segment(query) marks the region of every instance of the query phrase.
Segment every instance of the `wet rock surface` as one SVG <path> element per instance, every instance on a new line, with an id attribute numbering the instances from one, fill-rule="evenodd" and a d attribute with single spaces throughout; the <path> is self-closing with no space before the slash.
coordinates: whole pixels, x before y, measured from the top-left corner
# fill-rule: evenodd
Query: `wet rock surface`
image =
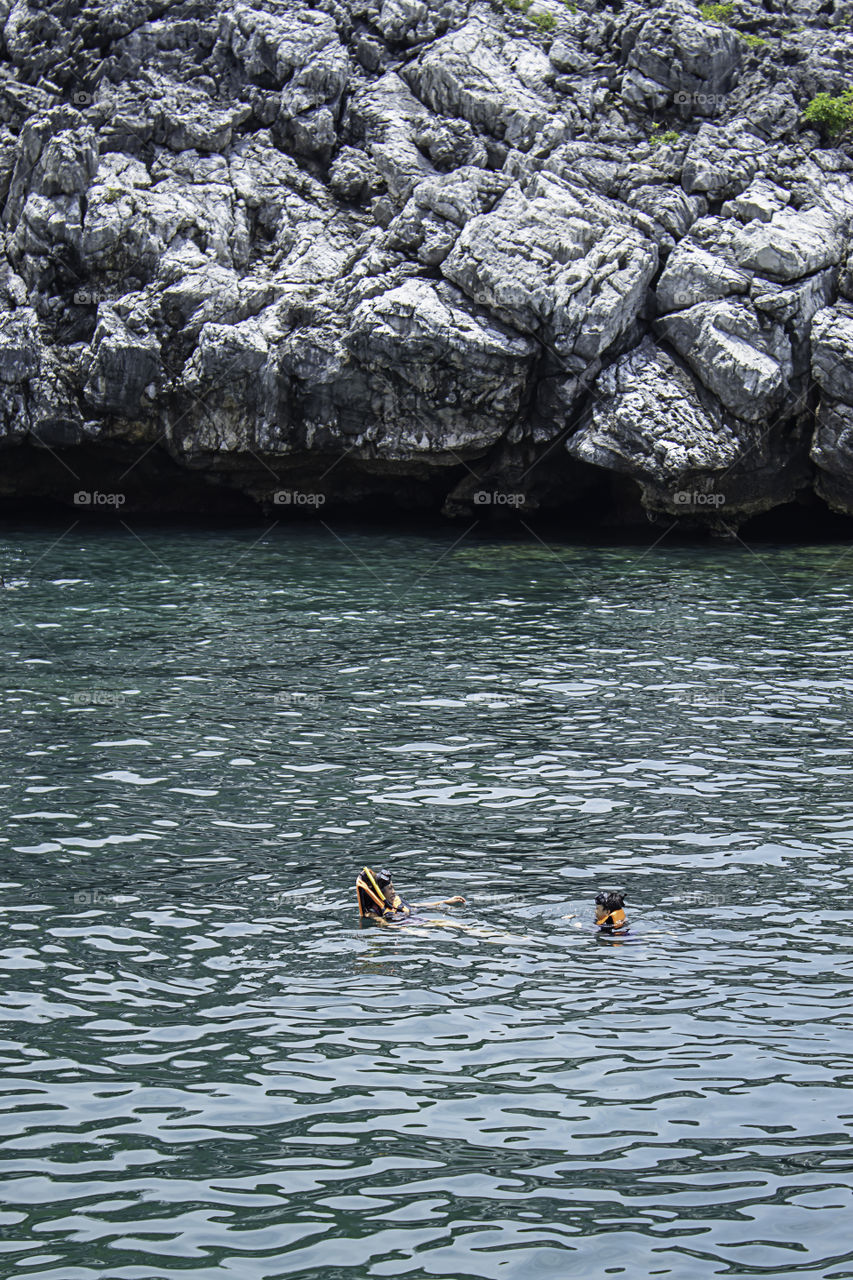
<path id="1" fill-rule="evenodd" d="M 747 0 L 728 18 L 707 18 L 688 0 L 649 6 L 544 0 L 525 14 L 494 0 L 250 0 L 92 3 L 20 0 L 3 8 L 0 54 L 0 438 L 7 464 L 2 490 L 69 504 L 91 459 L 159 459 L 157 466 L 194 477 L 186 495 L 216 513 L 223 493 L 281 515 L 280 491 L 313 493 L 353 511 L 441 512 L 456 517 L 537 512 L 580 523 L 611 503 L 614 522 L 641 514 L 729 532 L 752 515 L 816 495 L 834 510 L 853 515 L 853 165 L 846 136 L 826 137 L 802 118 L 810 98 L 847 89 L 853 57 L 848 7 L 781 0 L 772 13 Z M 181 485 L 169 483 L 160 494 L 136 487 L 138 508 L 180 510 Z"/>

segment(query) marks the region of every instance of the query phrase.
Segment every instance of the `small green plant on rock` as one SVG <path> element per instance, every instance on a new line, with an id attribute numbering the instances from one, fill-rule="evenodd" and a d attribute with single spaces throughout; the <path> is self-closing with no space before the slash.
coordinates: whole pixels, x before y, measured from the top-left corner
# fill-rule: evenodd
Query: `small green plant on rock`
<path id="1" fill-rule="evenodd" d="M 765 46 L 767 43 L 766 39 L 750 33 L 737 32 L 741 39 L 752 49 L 758 49 Z"/>
<path id="2" fill-rule="evenodd" d="M 502 0 L 504 7 L 510 10 L 525 15 L 543 34 L 552 31 L 557 27 L 557 19 L 552 13 L 545 11 L 529 12 L 534 0 Z"/>
<path id="3" fill-rule="evenodd" d="M 677 143 L 680 139 L 680 134 L 674 130 L 667 130 L 660 133 L 661 126 L 658 124 L 652 124 L 652 131 L 649 140 L 652 145 Z"/>
<path id="4" fill-rule="evenodd" d="M 830 139 L 846 131 L 853 123 L 853 88 L 849 88 L 840 95 L 833 97 L 826 93 L 819 93 L 809 102 L 804 112 L 804 119 L 810 124 L 817 125 Z"/>
<path id="5" fill-rule="evenodd" d="M 731 18 L 734 12 L 734 3 L 708 3 L 698 5 L 701 16 L 708 21 L 716 23 L 720 25 L 727 25 Z"/>

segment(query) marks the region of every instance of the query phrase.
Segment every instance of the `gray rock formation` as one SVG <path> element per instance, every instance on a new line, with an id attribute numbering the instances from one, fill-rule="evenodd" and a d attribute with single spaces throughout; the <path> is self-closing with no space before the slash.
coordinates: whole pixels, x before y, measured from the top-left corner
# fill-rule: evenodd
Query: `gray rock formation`
<path id="1" fill-rule="evenodd" d="M 814 316 L 811 328 L 812 372 L 820 391 L 820 399 L 817 411 L 817 424 L 812 446 L 812 458 L 817 468 L 817 491 L 834 509 L 847 513 L 853 512 L 853 304 L 842 300 L 833 307 L 825 307 Z"/>
<path id="2" fill-rule="evenodd" d="M 479 486 L 522 488 L 524 509 L 568 519 L 656 517 L 719 530 L 815 493 L 834 510 L 853 515 L 853 165 L 847 137 L 825 137 L 802 119 L 810 98 L 848 87 L 853 41 L 842 0 L 821 6 L 783 0 L 771 12 L 745 0 L 728 21 L 707 20 L 689 0 L 648 5 L 540 0 L 526 13 L 482 0 L 318 0 L 311 8 L 285 0 L 181 0 L 167 9 L 144 0 L 93 7 L 76 0 L 20 0 L 0 7 L 0 201 L 0 438 L 8 464 L 1 490 L 71 505 L 81 467 L 138 468 L 139 486 L 123 509 L 219 505 L 223 494 L 266 508 L 285 485 L 322 491 L 329 504 L 479 515 Z M 146 473 L 174 477 L 162 503 Z"/>

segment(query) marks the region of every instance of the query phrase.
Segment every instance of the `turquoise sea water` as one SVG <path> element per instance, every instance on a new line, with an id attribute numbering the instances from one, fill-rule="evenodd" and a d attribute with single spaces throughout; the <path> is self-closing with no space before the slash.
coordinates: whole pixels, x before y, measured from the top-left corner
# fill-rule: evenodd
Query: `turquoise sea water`
<path id="1" fill-rule="evenodd" d="M 0 752 L 3 1007 L 0 1052 L 0 1274 L 62 1280 L 453 1278 L 794 1276 L 853 1277 L 850 860 L 853 831 L 853 557 L 844 546 L 590 549 L 529 542 L 316 530 L 110 531 L 5 532 L 0 557 L 4 670 Z M 444 926 L 359 930 L 352 884 L 362 863 L 387 866 L 412 900 L 464 892 L 468 907 L 429 914 Z M 589 927 L 599 887 L 623 887 L 633 928 L 628 940 L 608 943 Z"/>

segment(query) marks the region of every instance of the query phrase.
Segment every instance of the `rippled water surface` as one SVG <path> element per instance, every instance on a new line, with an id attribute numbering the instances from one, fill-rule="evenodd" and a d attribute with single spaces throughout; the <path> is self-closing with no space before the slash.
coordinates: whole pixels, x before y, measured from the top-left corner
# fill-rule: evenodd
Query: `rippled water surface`
<path id="1" fill-rule="evenodd" d="M 422 1277 L 853 1276 L 850 863 L 853 826 L 851 571 L 845 547 L 590 549 L 526 542 L 303 530 L 113 532 L 5 532 L 0 560 L 4 666 L 0 846 L 3 938 L 0 1274 L 76 1280 Z M 359 929 L 352 884 L 361 864 L 386 865 L 412 900 L 464 892 L 468 906 L 425 913 L 439 924 Z M 633 930 L 625 941 L 603 941 L 589 926 L 597 888 L 623 887 Z"/>

